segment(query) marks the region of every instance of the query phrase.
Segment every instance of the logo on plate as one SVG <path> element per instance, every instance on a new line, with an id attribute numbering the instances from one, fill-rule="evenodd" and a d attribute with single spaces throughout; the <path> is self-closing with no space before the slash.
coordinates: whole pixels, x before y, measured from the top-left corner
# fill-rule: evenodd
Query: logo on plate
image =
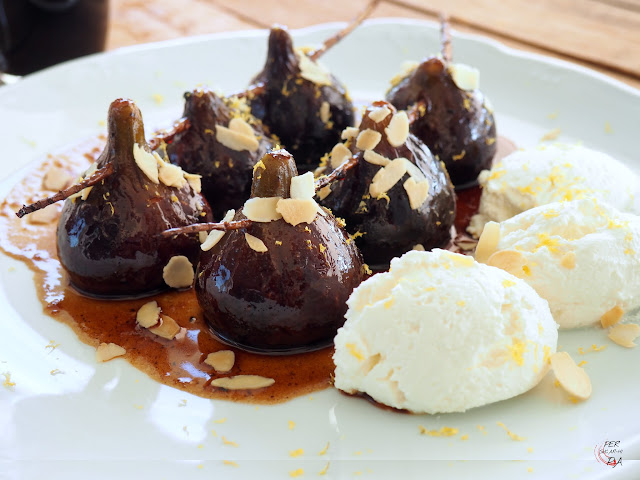
<path id="1" fill-rule="evenodd" d="M 595 446 L 594 453 L 596 460 L 604 465 L 614 468 L 619 465 L 622 466 L 622 454 L 623 450 L 620 444 L 622 442 L 609 440 Z"/>

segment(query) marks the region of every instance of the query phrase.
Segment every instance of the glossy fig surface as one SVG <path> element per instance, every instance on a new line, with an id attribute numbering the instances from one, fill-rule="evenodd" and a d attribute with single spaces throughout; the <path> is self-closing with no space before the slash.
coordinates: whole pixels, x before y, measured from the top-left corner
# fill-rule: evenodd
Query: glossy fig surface
<path id="1" fill-rule="evenodd" d="M 266 62 L 263 71 L 254 78 L 249 89 L 251 93 L 248 98 L 252 113 L 266 125 L 279 137 L 283 144 L 295 157 L 300 172 L 305 172 L 317 167 L 321 157 L 339 140 L 341 131 L 354 123 L 353 107 L 345 87 L 321 65 L 311 60 L 303 49 L 294 49 L 291 37 L 287 30 L 282 27 L 273 27 L 270 32 Z"/>
<path id="2" fill-rule="evenodd" d="M 457 67 L 453 64 L 447 64 L 437 56 L 424 61 L 392 87 L 387 94 L 386 99 L 400 110 L 411 110 L 412 121 L 411 132 L 424 142 L 438 159 L 443 161 L 456 188 L 462 188 L 475 185 L 480 172 L 491 167 L 492 160 L 496 152 L 496 128 L 494 116 L 487 104 L 486 98 L 476 85 L 470 85 L 468 89 L 463 89 L 458 86 L 452 73 Z"/>
<path id="3" fill-rule="evenodd" d="M 162 238 L 157 234 L 167 229 L 212 220 L 210 209 L 204 199 L 198 192 L 198 176 L 188 176 L 178 168 L 163 161 L 151 154 L 145 139 L 141 113 L 133 101 L 120 99 L 111 104 L 108 116 L 108 139 L 104 150 L 91 170 L 100 169 L 111 163 L 115 171 L 101 182 L 66 200 L 57 229 L 57 242 L 58 256 L 72 283 L 79 291 L 98 296 L 130 296 L 151 293 L 166 287 L 163 277 L 163 269 L 172 257 L 183 255 L 195 266 L 199 252 L 199 242 L 197 237 L 182 235 L 171 238 Z M 163 182 L 172 183 L 177 186 L 168 186 Z M 155 171 L 155 182 L 145 172 L 153 177 Z"/>
<path id="4" fill-rule="evenodd" d="M 347 299 L 354 288 L 362 281 L 364 268 L 360 254 L 333 216 L 323 211 L 312 215 L 312 220 L 293 225 L 283 218 L 270 221 L 254 221 L 250 228 L 227 232 L 213 248 L 202 255 L 197 275 L 196 292 L 206 320 L 214 332 L 225 341 L 246 350 L 269 353 L 290 353 L 315 349 L 330 344 L 337 330 L 344 322 Z M 290 199 L 289 183 L 297 173 L 293 158 L 283 149 L 266 155 L 254 175 L 254 190 L 251 200 L 279 197 L 285 200 Z M 243 210 L 236 212 L 234 220 L 247 219 L 248 201 Z M 302 203 L 312 202 L 313 191 Z"/>
<path id="5" fill-rule="evenodd" d="M 196 173 L 202 175 L 202 193 L 208 201 L 216 219 L 220 219 L 227 210 L 239 208 L 250 195 L 253 167 L 273 145 L 273 141 L 268 132 L 263 128 L 262 123 L 250 114 L 249 108 L 243 100 L 233 97 L 226 99 L 207 89 L 198 89 L 185 94 L 184 118 L 188 119 L 190 127 L 182 132 L 178 133 L 166 147 L 166 151 L 171 162 L 192 173 Z"/>
<path id="6" fill-rule="evenodd" d="M 387 269 L 391 259 L 401 255 L 419 244 L 428 249 L 444 246 L 450 239 L 450 230 L 455 218 L 455 194 L 446 171 L 440 162 L 436 161 L 426 145 L 408 131 L 408 121 L 405 112 L 399 112 L 389 103 L 380 101 L 367 108 L 359 129 L 345 132 L 348 141 L 333 148 L 326 174 L 336 167 L 349 155 L 356 156 L 357 164 L 346 172 L 344 179 L 331 184 L 329 188 L 318 192 L 322 204 L 330 209 L 335 216 L 345 218 L 347 229 L 359 247 L 366 262 L 374 269 Z"/>

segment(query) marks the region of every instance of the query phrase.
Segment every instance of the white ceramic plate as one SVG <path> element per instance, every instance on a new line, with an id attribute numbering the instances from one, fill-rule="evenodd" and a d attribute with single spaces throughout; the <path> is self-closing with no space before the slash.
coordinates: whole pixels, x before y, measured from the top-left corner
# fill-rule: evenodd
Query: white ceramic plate
<path id="1" fill-rule="evenodd" d="M 363 401 L 328 390 L 281 405 L 259 407 L 198 398 L 153 382 L 122 360 L 96 365 L 93 349 L 81 343 L 67 327 L 42 314 L 28 270 L 22 264 L 0 254 L 0 373 L 10 372 L 15 388 L 0 388 L 0 479 L 224 478 L 290 478 L 304 470 L 303 478 L 314 478 L 330 462 L 325 478 L 502 478 L 640 478 L 640 367 L 640 349 L 628 350 L 610 343 L 601 329 L 560 332 L 560 345 L 579 360 L 584 360 L 595 390 L 589 401 L 572 405 L 548 376 L 539 386 L 523 396 L 460 414 L 413 416 L 383 411 Z M 24 79 L 17 85 L 0 88 L 1 176 L 0 197 L 26 172 L 19 169 L 49 151 L 102 131 L 99 121 L 104 120 L 109 102 L 122 95 L 138 101 L 148 126 L 167 123 L 181 115 L 183 92 L 203 82 L 227 93 L 241 90 L 264 63 L 265 31 L 219 35 L 119 50 L 62 65 Z M 583 68 L 510 49 L 478 37 L 454 35 L 454 59 L 480 68 L 481 87 L 494 103 L 500 132 L 523 146 L 534 146 L 545 132 L 561 127 L 563 140 L 577 140 L 606 151 L 637 168 L 640 164 L 637 151 L 640 92 Z M 438 50 L 438 30 L 434 24 L 411 21 L 385 20 L 366 23 L 322 59 L 359 99 L 379 99 L 404 60 L 416 60 Z M 593 448 L 606 440 L 620 440 L 623 463 L 614 469 L 596 462 Z M 326 25 L 294 32 L 298 45 L 318 43 L 339 26 Z M 459 428 L 458 436 L 435 438 L 419 434 L 419 424 L 434 430 L 446 426 Z M 580 356 L 577 348 L 608 344 L 605 351 Z M 525 441 L 513 441 L 496 422 L 502 422 Z M 52 340 L 60 346 L 53 351 L 44 347 Z M 302 456 L 289 456 L 297 448 L 305 450 Z M 161 104 L 153 99 L 158 93 L 165 99 Z M 56 368 L 65 374 L 49 375 Z"/>

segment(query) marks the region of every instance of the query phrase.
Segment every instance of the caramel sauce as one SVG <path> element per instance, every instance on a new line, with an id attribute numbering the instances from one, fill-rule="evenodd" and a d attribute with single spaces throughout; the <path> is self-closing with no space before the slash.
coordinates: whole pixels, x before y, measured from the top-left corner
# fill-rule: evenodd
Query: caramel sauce
<path id="1" fill-rule="evenodd" d="M 14 187 L 0 206 L 0 248 L 7 254 L 25 263 L 35 274 L 35 286 L 45 313 L 72 328 L 82 342 L 95 347 L 102 343 L 114 343 L 126 349 L 125 358 L 134 366 L 159 382 L 202 397 L 250 403 L 271 404 L 279 403 L 329 387 L 334 365 L 332 360 L 333 348 L 326 348 L 313 352 L 284 356 L 272 356 L 249 353 L 226 345 L 218 340 L 208 329 L 193 289 L 181 291 L 168 291 L 144 298 L 120 300 L 88 298 L 71 287 L 57 256 L 55 243 L 57 219 L 48 224 L 30 224 L 27 217 L 18 220 L 15 213 L 23 203 L 30 203 L 55 192 L 43 190 L 43 178 L 52 167 L 63 168 L 74 178 L 99 156 L 104 144 L 104 136 L 83 142 L 63 152 L 48 155 L 45 160 Z M 136 313 L 144 303 L 156 300 L 163 313 L 173 318 L 187 331 L 180 339 L 166 340 L 137 325 Z M 212 379 L 234 375 L 258 375 L 274 379 L 276 384 L 264 389 L 230 391 L 210 386 Z M 456 227 L 463 232 L 479 204 L 480 188 L 476 187 L 458 192 Z M 236 360 L 232 370 L 225 374 L 218 374 L 203 361 L 210 352 L 229 349 L 235 352 Z M 511 141 L 501 138 L 497 141 L 503 144 L 502 152 L 509 152 L 515 149 Z M 62 202 L 51 207 L 61 210 Z"/>

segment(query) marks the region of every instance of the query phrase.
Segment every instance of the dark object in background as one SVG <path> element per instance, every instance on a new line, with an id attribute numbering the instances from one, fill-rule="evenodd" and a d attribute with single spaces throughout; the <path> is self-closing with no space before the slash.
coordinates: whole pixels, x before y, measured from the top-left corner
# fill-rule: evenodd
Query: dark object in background
<path id="1" fill-rule="evenodd" d="M 105 44 L 108 16 L 108 0 L 0 0 L 0 71 L 16 75 L 24 75 L 70 59 L 102 51 Z"/>

